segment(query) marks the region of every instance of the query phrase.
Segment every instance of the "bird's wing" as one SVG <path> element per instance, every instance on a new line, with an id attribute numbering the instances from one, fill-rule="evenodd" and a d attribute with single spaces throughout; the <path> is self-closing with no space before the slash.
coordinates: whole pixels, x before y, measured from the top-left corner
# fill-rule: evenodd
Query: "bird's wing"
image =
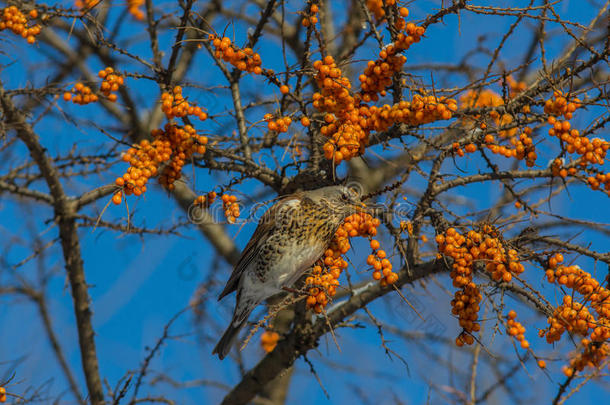
<path id="1" fill-rule="evenodd" d="M 252 236 L 250 240 L 242 252 L 241 256 L 232 273 L 225 287 L 219 296 L 218 300 L 229 294 L 237 289 L 239 281 L 243 273 L 256 256 L 260 246 L 265 243 L 268 236 L 273 233 L 277 223 L 277 216 L 281 215 L 281 211 L 287 208 L 295 208 L 301 201 L 298 195 L 293 194 L 281 198 L 265 212 Z"/>

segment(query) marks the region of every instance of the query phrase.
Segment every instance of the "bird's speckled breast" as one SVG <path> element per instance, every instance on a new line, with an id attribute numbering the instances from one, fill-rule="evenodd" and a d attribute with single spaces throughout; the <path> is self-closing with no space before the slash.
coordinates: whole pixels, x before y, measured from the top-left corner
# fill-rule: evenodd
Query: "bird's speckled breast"
<path id="1" fill-rule="evenodd" d="M 300 277 L 307 268 L 311 267 L 316 260 L 320 258 L 330 242 L 340 223 L 341 219 L 326 207 L 303 202 L 298 205 L 293 204 L 286 207 L 276 218 L 276 224 L 278 228 L 267 240 L 261 248 L 255 271 L 258 278 L 263 282 L 267 280 L 274 280 L 275 288 L 280 289 L 285 286 L 290 286 Z"/>

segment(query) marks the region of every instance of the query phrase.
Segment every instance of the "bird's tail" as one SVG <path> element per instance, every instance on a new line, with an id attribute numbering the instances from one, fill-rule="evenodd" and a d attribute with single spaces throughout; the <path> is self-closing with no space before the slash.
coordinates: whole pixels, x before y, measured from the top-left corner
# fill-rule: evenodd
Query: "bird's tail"
<path id="1" fill-rule="evenodd" d="M 241 322 L 236 324 L 232 322 L 228 327 L 221 338 L 216 345 L 212 353 L 213 354 L 217 354 L 221 360 L 224 359 L 229 352 L 237 335 L 246 323 L 247 319 L 246 319 Z"/>
<path id="2" fill-rule="evenodd" d="M 246 305 L 237 307 L 230 324 L 218 342 L 213 351 L 212 354 L 217 354 L 221 360 L 228 354 L 237 335 L 246 323 L 251 312 L 257 306 L 258 302 L 247 302 L 242 303 Z"/>

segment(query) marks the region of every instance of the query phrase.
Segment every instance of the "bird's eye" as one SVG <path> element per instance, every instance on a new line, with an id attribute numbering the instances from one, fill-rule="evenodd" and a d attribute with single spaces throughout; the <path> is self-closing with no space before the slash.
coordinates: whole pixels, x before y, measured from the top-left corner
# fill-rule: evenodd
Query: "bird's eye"
<path id="1" fill-rule="evenodd" d="M 349 196 L 345 193 L 342 193 L 340 198 L 341 198 L 342 201 L 347 201 L 349 200 Z"/>

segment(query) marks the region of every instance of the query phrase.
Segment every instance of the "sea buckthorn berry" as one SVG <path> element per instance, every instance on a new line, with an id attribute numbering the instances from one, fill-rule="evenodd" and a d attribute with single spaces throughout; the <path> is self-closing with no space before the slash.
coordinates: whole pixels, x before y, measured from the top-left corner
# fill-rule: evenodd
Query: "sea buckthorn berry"
<path id="1" fill-rule="evenodd" d="M 280 336 L 277 332 L 273 331 L 265 331 L 261 336 L 261 346 L 265 352 L 269 353 L 269 352 L 273 351 L 276 346 Z"/>
<path id="2" fill-rule="evenodd" d="M 559 139 L 567 153 L 579 155 L 575 160 L 578 164 L 578 169 L 574 167 L 567 169 L 563 167 L 563 160 L 556 159 L 551 166 L 552 174 L 564 178 L 570 175 L 576 175 L 579 170 L 583 170 L 590 175 L 592 170 L 586 166 L 603 165 L 605 160 L 607 151 L 610 147 L 610 142 L 597 138 L 589 140 L 586 136 L 582 136 L 579 130 L 573 128 L 569 121 L 572 117 L 574 111 L 580 107 L 580 100 L 564 95 L 557 90 L 550 99 L 546 100 L 544 110 L 549 116 L 547 121 L 550 126 L 548 134 Z M 595 176 L 588 175 L 587 183 L 592 190 L 604 190 L 607 194 L 610 190 L 610 176 L 594 170 Z"/>
<path id="3" fill-rule="evenodd" d="M 610 337 L 610 311 L 607 306 L 610 299 L 610 291 L 603 286 L 588 273 L 576 265 L 566 266 L 558 264 L 564 260 L 563 255 L 556 254 L 549 259 L 549 267 L 546 271 L 547 280 L 552 283 L 556 283 L 565 288 L 573 289 L 587 299 L 582 303 L 577 301 L 570 295 L 565 295 L 561 304 L 554 311 L 552 316 L 547 319 L 549 327 L 541 333 L 541 337 L 546 336 L 547 343 L 552 343 L 559 340 L 565 331 L 585 336 L 589 335 L 590 340 L 596 342 L 606 342 Z M 594 317 L 589 308 L 594 310 L 598 317 Z M 577 367 L 576 371 L 582 370 Z M 553 263 L 557 267 L 552 267 Z"/>
<path id="4" fill-rule="evenodd" d="M 117 184 L 122 183 L 126 195 L 134 195 L 138 196 L 146 192 L 146 184 L 151 177 L 159 175 L 158 180 L 160 184 L 170 191 L 174 188 L 174 182 L 180 178 L 183 166 L 195 153 L 205 153 L 205 146 L 208 142 L 207 137 L 198 135 L 191 125 L 179 126 L 173 123 L 167 123 L 164 128 L 151 131 L 152 141 L 144 140 L 132 147 L 122 156 L 122 160 L 130 164 L 130 166 L 122 177 L 122 181 L 117 179 Z M 181 94 L 179 90 L 175 94 Z"/>
<path id="5" fill-rule="evenodd" d="M 121 204 L 122 200 L 122 197 L 121 192 L 117 192 L 113 195 L 112 200 L 112 202 L 116 205 L 117 205 Z"/>
<path id="6" fill-rule="evenodd" d="M 100 85 L 100 91 L 109 101 L 114 102 L 117 100 L 117 95 L 112 92 L 118 91 L 119 87 L 124 84 L 124 77 L 117 72 L 116 73 L 112 67 L 108 67 L 98 73 L 98 77 L 104 79 Z"/>
<path id="7" fill-rule="evenodd" d="M 480 329 L 480 325 L 477 321 L 480 301 L 482 296 L 473 280 L 473 276 L 475 261 L 480 261 L 485 264 L 485 270 L 490 273 L 492 280 L 510 282 L 513 274 L 519 274 L 525 271 L 515 250 L 504 247 L 495 228 L 486 224 L 478 230 L 471 230 L 463 235 L 454 228 L 449 228 L 443 233 L 437 235 L 435 239 L 438 245 L 439 254 L 447 256 L 453 259 L 452 268 L 450 275 L 453 281 L 453 286 L 458 288 L 451 303 L 453 314 L 458 316 L 458 320 L 465 336 Z M 461 343 L 466 343 L 471 340 L 463 338 Z M 509 317 L 517 315 L 511 311 Z"/>
<path id="8" fill-rule="evenodd" d="M 131 14 L 133 18 L 139 21 L 141 21 L 145 19 L 145 15 L 143 11 L 140 7 L 144 6 L 145 0 L 127 0 L 127 5 L 129 13 Z"/>
<path id="9" fill-rule="evenodd" d="M 565 366 L 561 369 L 567 377 L 571 377 L 575 374 L 583 370 L 587 367 L 599 368 L 606 360 L 610 352 L 610 345 L 606 342 L 601 343 L 591 342 L 591 340 L 585 338 L 581 340 L 581 349 L 573 354 L 570 360 L 569 366 Z"/>
<path id="10" fill-rule="evenodd" d="M 264 119 L 267 123 L 267 128 L 271 131 L 282 133 L 288 132 L 288 129 L 292 122 L 292 118 L 288 116 L 280 117 L 274 120 L 272 118 L 274 117 L 270 114 L 265 114 Z"/>
<path id="11" fill-rule="evenodd" d="M 233 224 L 235 223 L 240 214 L 239 205 L 237 202 L 237 197 L 233 195 L 223 194 L 221 198 L 223 205 L 223 209 L 228 222 L 228 223 Z"/>
<path id="12" fill-rule="evenodd" d="M 308 292 L 307 307 L 318 313 L 322 312 L 324 308 L 336 293 L 336 289 L 339 284 L 339 277 L 343 270 L 347 268 L 348 263 L 343 257 L 350 249 L 350 237 L 373 237 L 380 222 L 367 213 L 358 213 L 347 217 L 336 232 L 329 247 L 324 253 L 323 258 L 318 261 L 311 271 L 311 276 L 306 279 L 306 288 Z M 367 257 L 367 264 L 375 269 L 372 274 L 373 279 L 385 284 L 397 282 L 398 278 L 391 270 L 391 263 L 386 260 L 383 267 L 382 262 L 374 253 Z M 378 241 L 372 241 L 372 246 L 378 246 Z M 382 275 L 382 267 L 386 273 Z"/>
<path id="13" fill-rule="evenodd" d="M 91 103 L 98 101 L 98 96 L 92 92 L 91 88 L 83 84 L 84 83 L 77 82 L 73 88 L 72 93 L 66 92 L 64 93 L 63 98 L 66 101 L 71 101 L 76 104 L 83 105 Z"/>
<path id="14" fill-rule="evenodd" d="M 262 61 L 260 55 L 248 47 L 242 49 L 234 45 L 229 38 L 223 37 L 222 39 L 215 35 L 211 34 L 207 37 L 215 49 L 214 56 L 217 58 L 229 63 L 239 70 L 255 74 L 257 75 L 266 74 L 272 75 L 271 70 L 264 71 L 261 67 Z"/>
<path id="15" fill-rule="evenodd" d="M 287 85 L 283 85 L 281 86 L 280 87 L 280 92 L 285 95 L 289 93 L 290 89 Z"/>
<path id="16" fill-rule="evenodd" d="M 41 26 L 37 24 L 31 25 L 30 19 L 36 19 L 38 16 L 38 12 L 36 9 L 32 9 L 27 15 L 22 12 L 15 6 L 10 6 L 0 10 L 0 31 L 7 29 L 11 30 L 16 35 L 23 37 L 30 44 L 34 44 L 36 40 L 36 36 L 41 33 Z"/>
<path id="17" fill-rule="evenodd" d="M 190 115 L 198 117 L 199 119 L 203 121 L 207 119 L 207 114 L 199 107 L 192 105 L 183 97 L 181 86 L 175 86 L 171 92 L 164 92 L 161 96 L 161 108 L 168 120 L 175 118 L 181 118 Z"/>

